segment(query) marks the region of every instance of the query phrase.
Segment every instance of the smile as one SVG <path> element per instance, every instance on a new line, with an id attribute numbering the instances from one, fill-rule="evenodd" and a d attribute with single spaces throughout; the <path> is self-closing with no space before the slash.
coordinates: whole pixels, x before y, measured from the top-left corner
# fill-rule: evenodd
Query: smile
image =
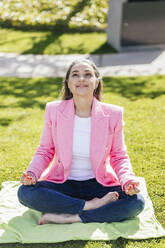
<path id="1" fill-rule="evenodd" d="M 84 88 L 88 87 L 88 85 L 77 85 L 76 88 Z"/>

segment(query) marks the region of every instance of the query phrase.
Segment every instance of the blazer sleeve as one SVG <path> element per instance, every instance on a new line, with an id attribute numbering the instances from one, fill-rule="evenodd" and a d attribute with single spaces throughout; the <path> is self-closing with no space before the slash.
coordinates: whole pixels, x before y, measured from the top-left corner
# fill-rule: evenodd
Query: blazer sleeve
<path id="1" fill-rule="evenodd" d="M 124 124 L 123 117 L 123 108 L 120 108 L 120 110 L 118 113 L 118 118 L 116 124 L 113 138 L 112 143 L 110 154 L 110 163 L 116 174 L 120 182 L 123 191 L 125 188 L 126 184 L 132 181 L 138 181 L 137 178 L 133 172 L 131 163 L 129 158 L 127 154 L 127 149 L 125 144 L 123 128 Z"/>
<path id="2" fill-rule="evenodd" d="M 51 128 L 52 124 L 50 117 L 50 107 L 49 102 L 46 106 L 44 117 L 44 125 L 42 133 L 40 140 L 40 144 L 37 149 L 32 160 L 29 165 L 26 171 L 34 173 L 34 174 L 36 177 L 36 179 L 39 179 L 43 171 L 48 167 L 50 163 L 53 159 L 55 152 L 54 142 L 53 141 Z"/>

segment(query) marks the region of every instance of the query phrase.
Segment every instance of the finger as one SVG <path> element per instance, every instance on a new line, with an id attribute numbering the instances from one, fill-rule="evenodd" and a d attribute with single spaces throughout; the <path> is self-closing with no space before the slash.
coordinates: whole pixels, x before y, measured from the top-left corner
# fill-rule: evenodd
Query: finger
<path id="1" fill-rule="evenodd" d="M 132 182 L 129 184 L 128 185 L 126 189 L 126 194 L 131 195 L 132 195 L 136 194 L 140 192 L 139 187 L 139 182 Z"/>
<path id="2" fill-rule="evenodd" d="M 129 191 L 127 194 L 127 195 L 132 196 L 134 195 L 134 192 L 133 191 Z"/>
<path id="3" fill-rule="evenodd" d="M 26 178 L 25 179 L 23 175 L 21 178 L 21 182 L 22 184 L 26 184 L 27 181 Z"/>
<path id="4" fill-rule="evenodd" d="M 131 184 L 129 188 L 130 188 L 130 192 L 129 192 L 131 196 L 135 194 L 135 190 L 134 189 L 135 185 L 133 184 Z"/>
<path id="5" fill-rule="evenodd" d="M 140 185 L 139 182 L 134 183 L 132 185 L 134 190 L 136 194 L 140 192 L 139 185 Z"/>
<path id="6" fill-rule="evenodd" d="M 36 180 L 34 178 L 32 181 L 33 186 L 34 185 L 36 184 Z"/>
<path id="7" fill-rule="evenodd" d="M 26 179 L 24 179 L 23 184 L 26 185 L 31 185 L 32 184 L 32 180 Z"/>
<path id="8" fill-rule="evenodd" d="M 135 190 L 135 188 L 131 190 L 130 194 L 131 196 L 135 195 L 141 191 L 137 188 Z"/>
<path id="9" fill-rule="evenodd" d="M 21 184 L 22 182 L 23 184 L 24 179 L 22 176 L 20 179 Z"/>
<path id="10" fill-rule="evenodd" d="M 130 196 L 132 196 L 136 194 L 135 191 L 136 190 L 131 190 L 129 193 Z"/>
<path id="11" fill-rule="evenodd" d="M 20 177 L 20 181 L 23 185 L 24 184 L 26 180 L 28 175 L 27 174 L 26 172 L 23 172 L 23 174 L 21 178 Z"/>
<path id="12" fill-rule="evenodd" d="M 133 195 L 133 191 L 132 190 L 128 190 L 127 189 L 126 194 L 132 196 Z"/>
<path id="13" fill-rule="evenodd" d="M 32 183 L 32 176 L 28 176 L 24 177 L 25 186 L 26 185 L 31 185 Z"/>
<path id="14" fill-rule="evenodd" d="M 28 181 L 29 180 L 32 180 L 32 176 L 27 176 Z"/>
<path id="15" fill-rule="evenodd" d="M 126 189 L 126 194 L 130 194 L 130 193 L 133 188 L 134 187 L 130 184 L 129 184 Z"/>
<path id="16" fill-rule="evenodd" d="M 139 185 L 139 182 L 136 182 L 131 185 L 135 188 L 137 187 L 138 189 Z"/>
<path id="17" fill-rule="evenodd" d="M 34 176 L 30 175 L 27 177 L 28 181 L 30 180 L 32 185 L 34 185 L 36 182 L 36 178 L 35 180 Z"/>
<path id="18" fill-rule="evenodd" d="M 33 185 L 33 183 L 32 179 L 29 179 L 28 181 L 28 185 Z"/>
<path id="19" fill-rule="evenodd" d="M 127 191 L 127 194 L 131 196 L 135 194 L 135 191 L 133 187 L 131 186 L 133 185 L 130 185 Z"/>
<path id="20" fill-rule="evenodd" d="M 23 172 L 23 176 L 26 177 L 29 175 L 25 172 Z"/>
<path id="21" fill-rule="evenodd" d="M 118 199 L 119 197 L 119 196 L 118 192 L 113 192 L 113 197 L 114 199 Z"/>
<path id="22" fill-rule="evenodd" d="M 119 196 L 118 192 L 115 192 L 115 198 L 117 198 L 118 200 Z"/>
<path id="23" fill-rule="evenodd" d="M 137 193 L 141 192 L 140 191 L 140 189 L 136 187 L 135 189 L 134 187 L 134 191 Z"/>
<path id="24" fill-rule="evenodd" d="M 28 186 L 27 181 L 24 180 L 22 183 L 22 184 L 26 186 L 27 184 Z"/>

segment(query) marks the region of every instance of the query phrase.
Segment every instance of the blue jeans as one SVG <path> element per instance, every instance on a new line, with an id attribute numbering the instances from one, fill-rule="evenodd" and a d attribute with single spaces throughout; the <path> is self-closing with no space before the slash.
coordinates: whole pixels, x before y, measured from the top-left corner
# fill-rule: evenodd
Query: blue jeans
<path id="1" fill-rule="evenodd" d="M 145 204 L 143 196 L 139 194 L 133 196 L 129 196 L 125 194 L 122 190 L 120 186 L 110 187 L 106 187 L 100 184 L 94 179 L 88 179 L 90 180 L 82 181 L 68 180 L 61 184 L 54 183 L 46 181 L 37 182 L 34 186 L 29 186 L 21 185 L 18 190 L 18 196 L 20 203 L 28 207 L 42 212 L 43 213 L 59 213 L 78 214 L 81 219 L 83 223 L 96 222 L 101 222 L 99 223 L 108 222 L 117 222 L 137 216 L 143 209 Z M 83 211 L 84 206 L 86 200 L 90 200 L 96 197 L 101 198 L 109 192 L 114 192 L 112 191 L 117 191 L 119 195 L 119 199 L 117 201 L 106 204 L 103 206 L 95 209 Z"/>

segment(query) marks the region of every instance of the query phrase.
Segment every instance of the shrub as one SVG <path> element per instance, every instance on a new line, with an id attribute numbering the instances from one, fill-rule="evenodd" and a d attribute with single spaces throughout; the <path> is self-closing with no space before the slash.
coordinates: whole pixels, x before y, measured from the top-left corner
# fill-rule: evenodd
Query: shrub
<path id="1" fill-rule="evenodd" d="M 16 27 L 31 28 L 33 27 L 37 29 L 48 29 L 61 28 L 61 26 L 64 28 L 101 28 L 105 27 L 106 21 L 106 17 L 108 9 L 108 0 L 80 0 L 82 1 L 76 0 L 27 0 L 2 0 L 0 3 L 0 25 L 4 27 Z"/>

